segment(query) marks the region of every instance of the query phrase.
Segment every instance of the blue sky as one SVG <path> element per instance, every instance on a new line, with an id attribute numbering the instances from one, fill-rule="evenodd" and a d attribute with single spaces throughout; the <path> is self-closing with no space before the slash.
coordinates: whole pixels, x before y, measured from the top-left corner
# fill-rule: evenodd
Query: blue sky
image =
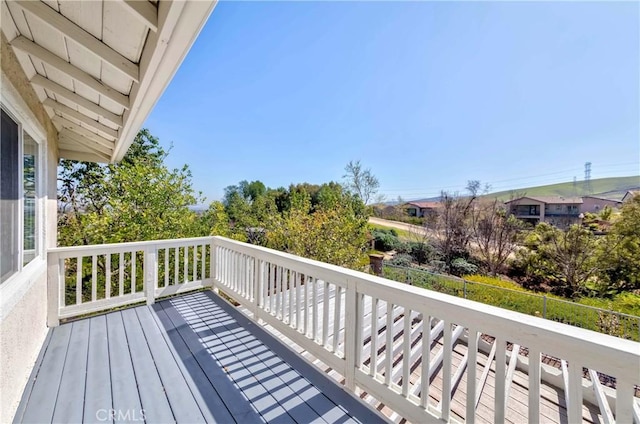
<path id="1" fill-rule="evenodd" d="M 399 196 L 410 199 L 437 195 L 440 189 L 462 190 L 469 179 L 479 179 L 497 190 L 583 179 L 585 162 L 592 162 L 592 178 L 640 174 L 640 12 L 638 3 L 582 2 L 220 2 L 145 125 L 167 146 L 174 144 L 167 161 L 174 168 L 189 163 L 195 187 L 211 201 L 221 198 L 224 187 L 245 180 L 260 180 L 272 188 L 300 182 L 320 183 L 341 180 L 346 162 L 358 159 L 380 179 L 382 193 L 391 201 Z"/>

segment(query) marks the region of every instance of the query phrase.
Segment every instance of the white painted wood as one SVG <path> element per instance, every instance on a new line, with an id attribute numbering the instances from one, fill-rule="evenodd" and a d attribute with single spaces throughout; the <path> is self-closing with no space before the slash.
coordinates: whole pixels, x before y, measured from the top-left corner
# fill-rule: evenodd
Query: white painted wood
<path id="1" fill-rule="evenodd" d="M 569 383 L 565 390 L 568 394 L 567 412 L 568 420 L 570 423 L 582 421 L 582 368 L 574 358 L 569 365 L 568 376 L 569 374 Z"/>
<path id="2" fill-rule="evenodd" d="M 135 250 L 134 249 L 131 253 L 131 294 L 136 293 L 136 257 L 137 255 Z"/>
<path id="3" fill-rule="evenodd" d="M 507 399 L 514 399 L 516 391 L 523 397 L 527 369 L 529 374 L 529 412 L 521 402 L 509 411 L 538 422 L 549 412 L 540 413 L 541 374 L 548 373 L 539 363 L 541 349 L 576 364 L 576 351 L 580 351 L 580 361 L 617 378 L 616 420 L 634 416 L 633 384 L 638 384 L 637 363 L 640 357 L 635 343 L 458 299 L 454 302 L 447 296 L 329 265 L 217 237 L 211 237 L 219 249 L 217 256 L 219 283 L 231 297 L 246 308 L 254 308 L 253 319 L 262 320 L 307 351 L 345 377 L 353 373 L 353 390 L 365 390 L 399 413 L 398 420 L 402 417 L 428 422 L 439 417 L 454 420 L 458 413 L 466 414 L 471 422 L 480 397 L 487 383 L 490 368 L 495 364 L 495 421 L 505 421 Z M 156 249 L 203 245 L 203 239 L 190 239 L 53 249 L 50 254 L 59 258 L 143 251 L 152 246 Z M 588 386 L 590 395 L 584 400 L 595 399 L 592 389 L 583 382 L 580 366 L 570 366 L 568 380 L 569 404 L 574 414 L 569 421 L 582 413 L 582 390 Z M 447 406 L 447 395 L 441 401 L 441 413 L 428 403 L 429 379 L 442 362 L 443 391 L 453 397 Z M 477 356 L 489 349 L 487 343 L 478 344 L 477 338 L 480 333 L 495 335 L 496 339 L 486 359 L 486 364 L 479 381 L 474 381 Z M 467 341 L 468 348 L 452 377 L 452 354 L 455 343 L 462 335 L 466 326 L 471 327 Z M 446 326 L 444 346 L 430 359 L 430 340 Z M 425 362 L 418 383 L 408 384 L 407 390 L 397 383 L 416 377 L 406 372 Z M 457 388 L 467 372 L 467 404 L 460 406 Z M 259 278 L 260 261 L 264 262 L 266 289 L 254 287 Z M 176 285 L 175 292 L 195 287 L 207 287 L 207 281 Z M 517 359 L 518 344 L 529 348 L 529 358 Z M 507 369 L 506 339 L 515 345 Z M 95 303 L 104 304 L 103 300 L 80 305 L 75 311 L 96 308 Z M 455 325 L 455 329 L 439 320 L 434 326 L 430 316 L 435 316 Z M 312 314 L 307 320 L 316 323 L 308 329 L 304 313 Z M 477 416 L 478 421 L 485 418 L 480 410 L 487 405 L 481 404 Z M 125 299 L 103 299 L 116 302 L 132 300 L 127 294 Z M 141 293 L 139 299 L 144 300 L 147 293 Z M 425 317 L 414 324 L 414 318 Z M 304 285 L 298 278 L 305 276 Z M 393 360 L 400 362 L 393 368 Z M 67 314 L 75 309 L 64 309 Z M 306 289 L 311 291 L 307 299 Z M 361 366 L 368 360 L 369 366 Z M 291 280 L 285 278 L 290 272 Z"/>
<path id="4" fill-rule="evenodd" d="M 633 411 L 632 412 L 634 423 L 639 424 L 640 424 L 640 404 L 639 404 L 637 399 L 632 399 L 633 406 L 632 404 Z"/>
<path id="5" fill-rule="evenodd" d="M 90 128 L 96 131 L 106 137 L 117 139 L 118 137 L 118 131 L 98 122 L 83 114 L 69 107 L 50 98 L 46 98 L 43 103 L 43 106 L 51 108 L 71 120 L 75 120 L 82 125 Z"/>
<path id="6" fill-rule="evenodd" d="M 512 348 L 512 352 L 509 358 L 509 362 L 506 377 L 505 398 L 509 400 L 509 394 L 511 386 L 518 361 L 520 347 L 518 344 L 514 344 Z"/>
<path id="7" fill-rule="evenodd" d="M 91 131 L 86 129 L 75 123 L 59 115 L 55 115 L 51 120 L 60 127 L 71 131 L 70 138 L 78 140 L 85 140 L 90 141 L 106 148 L 110 151 L 113 151 L 115 145 L 114 141 L 103 137 Z"/>
<path id="8" fill-rule="evenodd" d="M 76 263 L 76 305 L 80 305 L 82 302 L 82 284 L 83 262 L 83 257 L 78 255 Z"/>
<path id="9" fill-rule="evenodd" d="M 60 151 L 61 150 L 84 152 L 90 153 L 99 156 L 103 161 L 108 162 L 112 151 L 105 147 L 89 140 L 74 136 L 73 132 L 64 128 L 59 131 L 58 142 Z"/>
<path id="10" fill-rule="evenodd" d="M 124 4 L 130 9 L 133 15 L 137 18 L 151 30 L 155 32 L 158 28 L 158 13 L 157 9 L 154 5 L 147 1 L 124 0 Z"/>
<path id="11" fill-rule="evenodd" d="M 47 326 L 51 328 L 59 325 L 59 317 L 58 317 L 61 304 L 60 291 L 60 287 L 64 285 L 64 279 L 62 259 L 60 259 L 54 255 L 48 258 L 47 271 Z"/>
<path id="12" fill-rule="evenodd" d="M 58 84 L 39 75 L 35 75 L 31 80 L 33 84 L 37 85 L 53 92 L 57 95 L 61 96 L 74 103 L 85 108 L 118 126 L 122 126 L 122 117 L 112 113 L 96 104 Z"/>
<path id="13" fill-rule="evenodd" d="M 345 385 L 350 391 L 355 391 L 355 373 L 359 366 L 356 352 L 360 347 L 357 342 L 358 338 L 358 332 L 357 327 L 361 325 L 362 309 L 361 304 L 355 283 L 349 283 L 346 288 L 345 310 L 344 315 L 346 316 L 345 323 L 345 343 L 344 356 L 346 364 Z M 338 302 L 341 297 L 338 292 L 335 297 Z M 334 336 L 334 347 L 336 342 L 337 336 Z"/>
<path id="14" fill-rule="evenodd" d="M 157 256 L 158 258 L 157 251 L 154 247 L 147 247 L 144 252 L 144 263 L 143 267 L 145 276 L 144 283 L 144 291 L 148 305 L 152 305 L 155 301 L 155 295 L 157 287 L 157 281 L 158 277 L 157 273 L 158 269 Z"/>
<path id="15" fill-rule="evenodd" d="M 92 269 L 91 290 L 91 301 L 94 302 L 97 300 L 97 256 L 93 254 L 92 259 Z"/>
<path id="16" fill-rule="evenodd" d="M 480 335 L 474 327 L 468 328 L 468 347 L 467 351 L 468 359 L 467 386 L 466 391 L 467 395 L 465 419 L 467 423 L 474 424 L 475 422 L 476 403 L 470 400 L 475 400 L 475 394 L 477 391 L 477 381 L 476 376 L 477 364 L 478 342 Z"/>
<path id="17" fill-rule="evenodd" d="M 35 57 L 65 74 L 74 80 L 86 86 L 98 94 L 106 97 L 126 109 L 129 109 L 129 98 L 116 90 L 104 84 L 86 72 L 72 65 L 65 60 L 54 54 L 23 36 L 19 36 L 11 42 L 12 46 L 25 52 Z"/>
<path id="18" fill-rule="evenodd" d="M 439 407 L 441 411 L 441 418 L 448 423 L 450 417 L 451 389 L 452 350 L 453 343 L 454 339 L 452 337 L 452 323 L 444 319 L 444 343 L 441 350 L 444 354 L 442 372 L 443 381 L 442 390 L 442 396 Z"/>
<path id="19" fill-rule="evenodd" d="M 639 401 L 634 396 L 635 389 L 634 385 L 638 385 L 638 375 L 622 375 L 616 379 L 616 423 L 628 423 L 632 421 L 634 416 L 638 419 L 637 411 L 638 405 L 635 403 Z"/>
<path id="20" fill-rule="evenodd" d="M 22 8 L 40 20 L 79 44 L 92 54 L 98 57 L 115 68 L 125 76 L 136 82 L 139 82 L 139 69 L 137 65 L 126 58 L 62 15 L 42 2 L 38 1 L 21 0 L 17 2 Z"/>
<path id="21" fill-rule="evenodd" d="M 540 396 L 541 374 L 541 353 L 539 347 L 529 347 L 528 361 L 529 370 L 528 381 L 529 405 L 528 414 L 529 422 L 538 422 L 540 419 Z"/>
<path id="22" fill-rule="evenodd" d="M 7 40 L 11 41 L 20 34 L 5 0 L 0 3 L 0 22 L 2 22 L 2 31 L 7 39 Z"/>
<path id="23" fill-rule="evenodd" d="M 109 299 L 101 299 L 94 302 L 89 302 L 76 305 L 72 305 L 61 308 L 60 317 L 62 319 L 73 318 L 82 315 L 111 309 L 116 307 L 120 307 L 144 301 L 145 298 L 144 293 L 136 293 L 134 294 L 129 294 L 119 297 L 113 297 Z"/>
<path id="24" fill-rule="evenodd" d="M 105 255 L 105 270 L 106 268 L 105 277 L 105 298 L 107 299 L 111 297 L 111 285 L 112 281 L 111 270 L 111 254 L 109 253 Z"/>
<path id="25" fill-rule="evenodd" d="M 107 163 L 110 161 L 104 157 L 104 155 L 91 152 L 85 152 L 72 150 L 68 150 L 63 148 L 59 148 L 58 153 L 60 158 L 68 159 L 72 160 L 93 162 L 100 163 Z"/>
<path id="26" fill-rule="evenodd" d="M 497 347 L 496 351 L 495 370 L 495 383 L 494 387 L 495 391 L 494 396 L 495 404 L 494 402 L 495 423 L 505 423 L 506 403 L 506 393 L 505 389 L 506 383 L 506 345 L 505 341 L 497 336 L 494 343 Z"/>
<path id="27" fill-rule="evenodd" d="M 118 264 L 119 268 L 118 270 L 119 276 L 119 295 L 121 298 L 124 294 L 124 274 L 125 266 L 124 251 L 120 251 L 122 252 L 119 252 L 119 260 Z"/>
<path id="28" fill-rule="evenodd" d="M 600 384 L 600 380 L 596 371 L 590 369 L 589 374 L 591 379 L 598 404 L 602 417 L 604 424 L 611 424 L 615 422 L 610 406 L 603 389 L 602 385 Z"/>
<path id="29" fill-rule="evenodd" d="M 102 6 L 101 2 L 94 1 L 88 2 L 60 1 L 59 12 L 65 16 L 68 19 L 86 31 L 99 40 L 102 39 Z M 49 3 L 50 7 L 56 1 L 53 1 Z"/>

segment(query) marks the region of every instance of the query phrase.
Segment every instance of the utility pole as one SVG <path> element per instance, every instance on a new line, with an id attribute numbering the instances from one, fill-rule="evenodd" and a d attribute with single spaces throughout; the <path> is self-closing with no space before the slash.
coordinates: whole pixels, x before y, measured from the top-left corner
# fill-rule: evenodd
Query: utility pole
<path id="1" fill-rule="evenodd" d="M 587 195 L 592 194 L 591 179 L 591 162 L 586 162 L 585 165 L 584 190 Z"/>

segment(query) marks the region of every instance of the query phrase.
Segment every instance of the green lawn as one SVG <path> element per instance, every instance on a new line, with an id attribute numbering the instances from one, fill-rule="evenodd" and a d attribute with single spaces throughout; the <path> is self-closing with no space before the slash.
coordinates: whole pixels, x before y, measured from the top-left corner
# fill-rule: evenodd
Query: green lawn
<path id="1" fill-rule="evenodd" d="M 369 223 L 369 228 L 371 229 L 392 230 L 390 229 L 395 230 L 398 235 L 398 238 L 404 241 L 412 241 L 414 238 L 411 233 L 410 231 L 382 225 L 378 224 Z"/>

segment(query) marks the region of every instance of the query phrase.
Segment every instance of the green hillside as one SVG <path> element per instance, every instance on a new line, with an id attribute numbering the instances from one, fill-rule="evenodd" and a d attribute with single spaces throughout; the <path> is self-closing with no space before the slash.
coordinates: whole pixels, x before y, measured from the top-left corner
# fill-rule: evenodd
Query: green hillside
<path id="1" fill-rule="evenodd" d="M 640 189 L 640 176 L 630 176 L 628 177 L 619 177 L 595 179 L 591 180 L 591 185 L 592 189 L 591 193 L 587 193 L 584 182 L 579 180 L 574 186 L 573 182 L 560 183 L 491 193 L 487 196 L 496 197 L 505 201 L 513 197 L 530 196 L 562 196 L 566 197 L 575 196 L 583 196 L 589 194 L 611 199 L 620 200 L 628 190 Z"/>

